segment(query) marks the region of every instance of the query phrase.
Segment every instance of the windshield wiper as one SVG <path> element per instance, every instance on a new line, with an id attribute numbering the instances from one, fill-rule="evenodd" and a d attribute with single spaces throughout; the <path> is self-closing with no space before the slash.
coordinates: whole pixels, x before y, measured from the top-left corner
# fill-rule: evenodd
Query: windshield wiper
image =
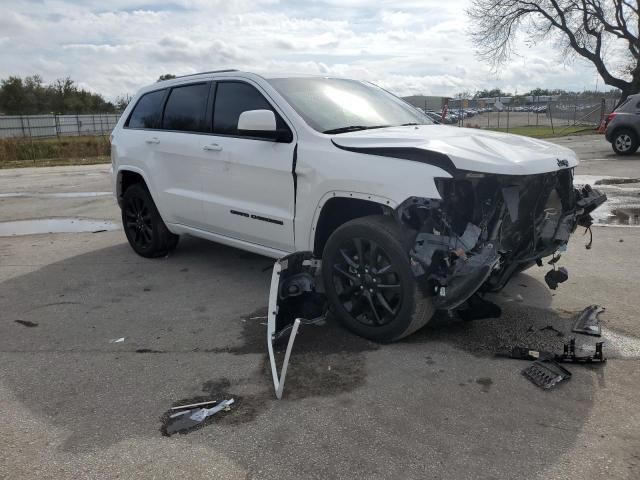
<path id="1" fill-rule="evenodd" d="M 327 134 L 337 134 L 350 132 L 355 131 L 371 129 L 384 128 L 391 126 L 389 125 L 368 126 L 354 125 L 349 126 L 341 127 L 323 131 L 322 133 Z"/>
<path id="2" fill-rule="evenodd" d="M 422 125 L 424 124 L 414 123 L 406 123 L 404 124 L 399 125 L 402 126 L 415 126 Z"/>

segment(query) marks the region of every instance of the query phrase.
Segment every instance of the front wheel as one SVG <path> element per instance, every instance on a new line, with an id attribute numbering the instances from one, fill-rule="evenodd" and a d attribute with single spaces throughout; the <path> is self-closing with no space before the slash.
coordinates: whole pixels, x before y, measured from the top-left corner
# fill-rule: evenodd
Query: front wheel
<path id="1" fill-rule="evenodd" d="M 623 129 L 615 132 L 612 141 L 612 147 L 615 153 L 619 155 L 630 155 L 636 152 L 639 146 L 639 143 L 637 134 L 631 130 Z"/>
<path id="2" fill-rule="evenodd" d="M 177 247 L 179 237 L 168 230 L 159 213 L 147 188 L 141 184 L 134 184 L 125 191 L 122 201 L 122 222 L 128 241 L 135 252 L 144 257 L 150 258 L 163 256 Z"/>
<path id="3" fill-rule="evenodd" d="M 327 297 L 339 321 L 347 328 L 357 334 L 374 341 L 391 342 L 409 335 L 425 325 L 434 314 L 433 302 L 418 292 L 408 253 L 413 241 L 393 218 L 385 216 L 370 216 L 356 219 L 343 224 L 329 238 L 323 252 L 322 273 Z"/>

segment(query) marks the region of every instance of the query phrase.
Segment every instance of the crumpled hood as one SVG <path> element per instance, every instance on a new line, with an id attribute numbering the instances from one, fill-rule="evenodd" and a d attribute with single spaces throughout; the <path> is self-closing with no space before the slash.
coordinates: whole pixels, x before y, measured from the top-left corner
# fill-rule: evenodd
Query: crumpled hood
<path id="1" fill-rule="evenodd" d="M 359 131 L 332 136 L 332 140 L 336 145 L 350 149 L 366 149 L 367 153 L 375 154 L 375 148 L 386 149 L 420 149 L 446 155 L 457 169 L 487 173 L 511 175 L 526 175 L 552 172 L 562 168 L 573 167 L 578 163 L 576 155 L 572 150 L 544 141 L 522 136 L 472 128 L 451 127 L 442 125 L 422 125 L 418 126 L 392 127 Z"/>

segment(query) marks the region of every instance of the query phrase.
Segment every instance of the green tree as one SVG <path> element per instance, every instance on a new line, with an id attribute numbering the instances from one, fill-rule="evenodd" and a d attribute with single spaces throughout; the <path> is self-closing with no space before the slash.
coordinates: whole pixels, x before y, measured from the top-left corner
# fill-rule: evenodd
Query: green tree
<path id="1" fill-rule="evenodd" d="M 161 74 L 157 81 L 158 82 L 166 80 L 168 80 L 176 78 L 176 76 L 172 74 L 163 74 L 162 76 Z"/>

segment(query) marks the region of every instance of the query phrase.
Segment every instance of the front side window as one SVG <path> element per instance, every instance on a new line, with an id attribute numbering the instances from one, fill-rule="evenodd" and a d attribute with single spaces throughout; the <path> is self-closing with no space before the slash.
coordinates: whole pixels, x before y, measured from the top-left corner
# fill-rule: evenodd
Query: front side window
<path id="1" fill-rule="evenodd" d="M 393 95 L 374 85 L 353 80 L 320 77 L 310 78 L 275 78 L 268 81 L 287 101 L 311 128 L 323 133 L 342 133 L 362 129 L 407 125 L 430 124 L 434 123 L 422 113 Z"/>
<path id="2" fill-rule="evenodd" d="M 238 131 L 238 121 L 241 113 L 246 111 L 255 110 L 270 110 L 274 112 L 276 116 L 276 128 L 279 130 L 288 130 L 288 128 L 283 120 L 259 91 L 251 85 L 241 82 L 220 82 L 217 86 L 213 118 L 213 133 L 218 134 L 240 136 L 247 136 L 256 137 L 256 132 L 249 133 Z"/>
<path id="3" fill-rule="evenodd" d="M 162 128 L 166 130 L 171 130 L 197 132 L 207 132 L 208 128 L 206 120 L 206 114 L 209 90 L 209 85 L 205 83 L 189 85 L 172 88 L 165 107 L 162 124 Z"/>
<path id="4" fill-rule="evenodd" d="M 127 123 L 127 127 L 132 128 L 154 129 L 158 127 L 159 122 L 162 111 L 163 102 L 165 94 L 165 90 L 157 90 L 143 95 L 137 103 L 132 112 Z"/>

